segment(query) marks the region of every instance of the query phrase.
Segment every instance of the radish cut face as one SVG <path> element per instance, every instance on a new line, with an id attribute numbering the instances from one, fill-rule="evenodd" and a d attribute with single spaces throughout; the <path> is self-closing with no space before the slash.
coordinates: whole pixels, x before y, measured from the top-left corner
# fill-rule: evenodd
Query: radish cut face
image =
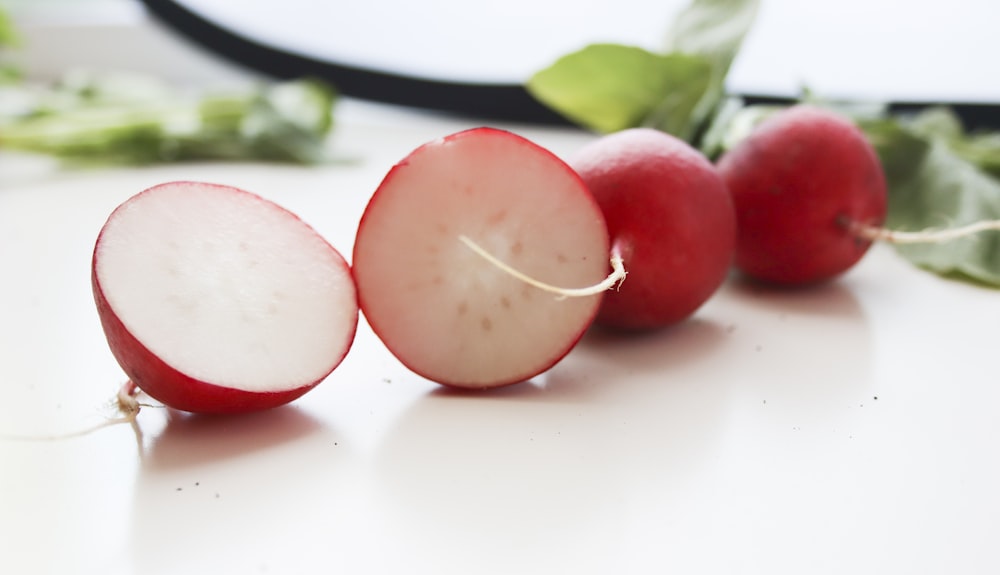
<path id="1" fill-rule="evenodd" d="M 190 412 L 231 413 L 264 409 L 287 403 L 325 379 L 345 356 L 352 344 L 358 320 L 358 306 L 349 267 L 343 257 L 307 224 L 288 211 L 252 193 L 225 186 L 193 182 L 172 182 L 153 187 L 130 198 L 113 212 L 100 232 L 92 260 L 92 284 L 100 319 L 112 351 L 124 371 L 140 389 L 166 405 Z"/>
<path id="2" fill-rule="evenodd" d="M 408 368 L 430 380 L 446 385 L 469 388 L 485 388 L 525 381 L 550 368 L 572 349 L 594 319 L 602 294 L 562 299 L 516 279 L 463 244 L 459 237 L 466 236 L 501 261 L 539 281 L 569 289 L 599 283 L 609 271 L 609 239 L 601 211 L 576 173 L 550 152 L 511 132 L 479 127 L 422 145 L 390 170 L 370 200 L 359 225 L 353 253 L 353 269 L 362 312 L 381 341 Z"/>

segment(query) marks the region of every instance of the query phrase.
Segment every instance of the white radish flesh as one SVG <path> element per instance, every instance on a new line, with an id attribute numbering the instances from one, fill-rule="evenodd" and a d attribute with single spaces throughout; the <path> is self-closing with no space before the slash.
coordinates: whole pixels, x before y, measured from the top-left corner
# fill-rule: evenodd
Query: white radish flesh
<path id="1" fill-rule="evenodd" d="M 109 344 L 126 373 L 147 394 L 172 407 L 188 411 L 220 413 L 263 409 L 289 402 L 318 384 L 341 362 L 352 344 L 358 319 L 356 294 L 347 263 L 329 243 L 292 213 L 256 195 L 230 187 L 196 182 L 172 182 L 151 188 L 131 198 L 113 212 L 99 235 L 93 258 L 94 295 Z"/>
<path id="2" fill-rule="evenodd" d="M 485 388 L 525 381 L 550 368 L 570 351 L 591 323 L 602 298 L 601 293 L 577 298 L 562 298 L 525 283 L 480 255 L 460 239 L 466 237 L 494 257 L 522 273 L 547 284 L 569 288 L 590 286 L 602 282 L 609 270 L 609 239 L 601 211 L 577 175 L 553 154 L 520 136 L 501 130 L 482 128 L 461 132 L 419 147 L 389 172 L 369 202 L 359 226 L 354 249 L 353 266 L 362 312 L 383 343 L 407 367 L 432 381 L 457 387 Z"/>

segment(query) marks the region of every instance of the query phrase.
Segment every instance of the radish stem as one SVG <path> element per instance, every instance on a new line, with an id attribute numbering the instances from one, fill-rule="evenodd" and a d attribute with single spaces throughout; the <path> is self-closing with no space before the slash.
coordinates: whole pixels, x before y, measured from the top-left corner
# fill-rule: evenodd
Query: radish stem
<path id="1" fill-rule="evenodd" d="M 903 231 L 891 230 L 858 222 L 852 222 L 847 226 L 851 232 L 861 238 L 872 241 L 884 241 L 889 243 L 898 244 L 941 243 L 974 235 L 986 231 L 1000 231 L 1000 220 L 984 220 L 963 226 L 943 229 L 927 229 L 919 231 Z"/>
<path id="2" fill-rule="evenodd" d="M 129 419 L 134 420 L 141 408 L 141 404 L 137 401 L 138 388 L 132 380 L 128 380 L 119 390 L 116 397 L 118 409 L 124 414 L 124 419 Z"/>
<path id="3" fill-rule="evenodd" d="M 478 255 L 496 267 L 515 278 L 541 290 L 556 294 L 562 298 L 569 297 L 584 297 L 601 293 L 618 286 L 624 281 L 627 274 L 622 258 L 617 249 L 612 250 L 610 261 L 612 272 L 600 283 L 581 288 L 564 288 L 545 283 L 529 276 L 507 264 L 488 252 L 465 235 L 460 235 L 458 239 Z"/>

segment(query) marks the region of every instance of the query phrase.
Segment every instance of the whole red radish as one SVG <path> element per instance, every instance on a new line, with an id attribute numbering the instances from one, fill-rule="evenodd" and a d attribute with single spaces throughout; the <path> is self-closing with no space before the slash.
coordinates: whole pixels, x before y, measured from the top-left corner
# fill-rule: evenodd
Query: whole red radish
<path id="1" fill-rule="evenodd" d="M 462 241 L 466 237 L 505 265 L 547 284 L 569 288 L 593 285 L 606 276 L 610 252 L 607 230 L 600 210 L 576 173 L 549 151 L 509 131 L 476 127 L 420 146 L 389 171 L 368 203 L 358 227 L 352 261 L 361 309 L 376 335 L 401 362 L 417 374 L 441 384 L 466 388 L 489 388 L 528 380 L 550 368 L 570 351 L 591 323 L 601 300 L 599 293 L 582 297 L 561 298 L 520 280 L 486 259 Z"/>
<path id="2" fill-rule="evenodd" d="M 850 120 L 830 110 L 809 105 L 796 105 L 781 111 L 766 120 L 718 161 L 718 168 L 732 195 L 737 214 L 739 231 L 736 253 L 736 266 L 748 276 L 771 283 L 785 285 L 810 284 L 830 279 L 851 268 L 867 252 L 871 242 L 860 238 L 849 229 L 853 223 L 881 227 L 887 211 L 887 192 L 885 178 L 877 155 L 861 130 Z"/>
<path id="3" fill-rule="evenodd" d="M 680 139 L 653 129 L 635 128 L 604 136 L 581 149 L 570 161 L 598 202 L 606 219 L 612 243 L 628 265 L 628 277 L 618 290 L 606 293 L 596 321 L 601 325 L 624 329 L 653 329 L 675 324 L 689 317 L 717 291 L 731 269 L 736 230 L 732 202 L 714 166 L 699 152 Z"/>
<path id="4" fill-rule="evenodd" d="M 352 344 L 358 320 L 356 293 L 347 263 L 316 231 L 290 212 L 250 192 L 226 186 L 194 182 L 171 182 L 152 187 L 130 198 L 113 211 L 98 236 L 92 259 L 92 287 L 101 323 L 114 356 L 133 383 L 156 400 L 179 410 L 206 413 L 236 413 L 270 408 L 292 401 L 317 385 L 342 361 Z"/>

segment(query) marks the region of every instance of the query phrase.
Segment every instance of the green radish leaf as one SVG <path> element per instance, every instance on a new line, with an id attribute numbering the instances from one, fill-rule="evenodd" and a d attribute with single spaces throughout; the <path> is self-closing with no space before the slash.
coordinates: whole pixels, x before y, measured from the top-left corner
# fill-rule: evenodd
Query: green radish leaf
<path id="1" fill-rule="evenodd" d="M 966 133 L 960 119 L 950 107 L 932 107 L 923 111 L 910 120 L 910 130 L 927 138 L 940 138 L 946 141 L 954 153 L 986 172 L 994 176 L 1000 176 L 1000 132 L 985 132 L 970 134 Z"/>
<path id="2" fill-rule="evenodd" d="M 665 63 L 660 72 L 662 85 L 659 97 L 639 124 L 644 127 L 655 128 L 689 142 L 693 141 L 701 127 L 696 111 L 703 101 L 710 86 L 710 65 L 702 57 L 676 53 L 662 56 Z"/>
<path id="3" fill-rule="evenodd" d="M 916 134 L 894 118 L 884 117 L 865 121 L 860 121 L 859 125 L 877 152 L 890 189 L 908 180 L 921 168 L 929 147 L 927 139 Z"/>
<path id="4" fill-rule="evenodd" d="M 909 120 L 888 118 L 861 124 L 877 151 L 883 163 L 889 186 L 889 210 L 885 226 L 891 230 L 916 231 L 956 227 L 986 220 L 1000 220 L 1000 182 L 960 153 L 954 144 L 965 142 L 960 123 L 946 110 L 931 109 Z M 899 244 L 895 246 L 899 253 L 914 264 L 944 276 L 1000 287 L 1000 232 L 987 231 L 957 239 L 936 243 Z"/>
<path id="5" fill-rule="evenodd" d="M 252 108 L 241 123 L 240 130 L 255 158 L 268 160 L 312 164 L 323 162 L 326 152 L 324 143 L 333 126 L 333 103 L 338 96 L 332 87 L 320 81 L 305 79 L 294 82 L 275 85 L 259 94 Z"/>
<path id="6" fill-rule="evenodd" d="M 708 57 L 721 75 L 725 75 L 736 56 L 745 37 L 754 23 L 760 4 L 760 0 L 694 0 L 676 16 L 667 35 L 665 48 L 669 52 L 680 52 L 698 54 Z"/>
<path id="7" fill-rule="evenodd" d="M 701 139 L 700 149 L 708 158 L 715 160 L 745 138 L 763 121 L 787 106 L 764 104 L 744 105 L 740 98 L 726 98 L 720 105 L 711 118 L 710 122 Z"/>
<path id="8" fill-rule="evenodd" d="M 916 230 L 960 226 L 983 220 L 1000 219 L 1000 183 L 958 156 L 943 142 L 935 141 L 931 145 L 923 162 L 912 178 L 892 188 L 887 226 L 892 229 L 905 229 Z M 941 274 L 958 276 L 1000 287 L 1000 233 L 989 231 L 941 243 L 897 245 L 897 249 L 905 257 L 915 264 Z"/>
<path id="9" fill-rule="evenodd" d="M 3 8 L 0 8 L 0 48 L 11 48 L 20 45 L 20 38 L 15 28 L 13 21 Z M 22 75 L 20 69 L 12 63 L 4 62 L 0 61 L 0 85 L 11 84 L 20 80 Z"/>
<path id="10" fill-rule="evenodd" d="M 667 35 L 665 48 L 668 53 L 697 54 L 707 59 L 711 64 L 709 87 L 703 99 L 694 111 L 693 123 L 704 124 L 721 104 L 725 95 L 725 79 L 743 41 L 755 22 L 759 8 L 760 0 L 694 0 L 676 16 Z"/>
<path id="11" fill-rule="evenodd" d="M 971 134 L 963 139 L 952 142 L 952 147 L 957 154 L 976 165 L 985 172 L 996 178 L 1000 178 L 1000 133 L 994 132 Z"/>
<path id="12" fill-rule="evenodd" d="M 532 76 L 526 84 L 528 91 L 538 100 L 576 124 L 604 133 L 640 126 L 657 128 L 694 144 L 708 127 L 711 117 L 723 100 L 725 77 L 744 37 L 756 16 L 759 0 L 695 0 L 679 14 L 671 30 L 665 52 L 657 53 L 637 47 L 614 44 L 594 44 L 567 55 Z"/>
<path id="13" fill-rule="evenodd" d="M 0 85 L 8 84 L 12 84 L 21 80 L 22 78 L 22 73 L 17 67 L 11 64 L 0 64 Z"/>
<path id="14" fill-rule="evenodd" d="M 234 93 L 195 95 L 180 93 L 148 78 L 125 75 L 98 76 L 71 73 L 53 88 L 22 91 L 22 103 L 17 112 L 6 117 L 0 112 L 0 147 L 52 155 L 77 163 L 110 163 L 141 164 L 201 160 L 260 160 L 311 164 L 325 161 L 327 137 L 333 125 L 332 109 L 337 96 L 333 88 L 319 81 L 301 80 L 269 84 L 256 89 L 238 91 Z"/>
<path id="15" fill-rule="evenodd" d="M 690 130 L 687 118 L 707 88 L 710 65 L 704 58 L 677 54 L 661 55 L 636 47 L 613 44 L 594 44 L 562 57 L 550 66 L 534 74 L 527 82 L 528 91 L 537 99 L 575 123 L 599 132 L 608 133 L 642 125 L 662 126 L 672 133 L 684 133 Z"/>
<path id="16" fill-rule="evenodd" d="M 20 39 L 10 15 L 6 13 L 4 9 L 0 7 L 0 47 L 13 47 L 19 44 Z"/>

